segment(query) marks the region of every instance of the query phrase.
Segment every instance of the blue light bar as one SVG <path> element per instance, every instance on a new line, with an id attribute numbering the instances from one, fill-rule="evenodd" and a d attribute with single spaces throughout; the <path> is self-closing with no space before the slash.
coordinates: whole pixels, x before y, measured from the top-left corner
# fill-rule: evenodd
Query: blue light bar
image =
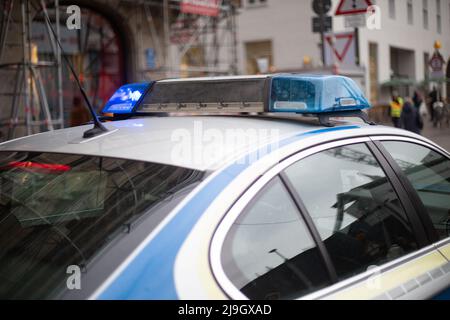
<path id="1" fill-rule="evenodd" d="M 357 85 L 352 79 L 341 76 L 321 76 L 299 75 L 288 75 L 277 75 L 272 78 L 269 105 L 269 112 L 282 112 L 314 114 L 349 111 L 357 111 L 371 107 L 369 103 Z"/>
<path id="2" fill-rule="evenodd" d="M 128 84 L 120 87 L 112 96 L 106 104 L 101 113 L 127 114 L 133 113 L 136 107 L 140 102 L 143 98 L 145 94 L 149 89 L 152 83 L 136 83 L 132 84 Z"/>

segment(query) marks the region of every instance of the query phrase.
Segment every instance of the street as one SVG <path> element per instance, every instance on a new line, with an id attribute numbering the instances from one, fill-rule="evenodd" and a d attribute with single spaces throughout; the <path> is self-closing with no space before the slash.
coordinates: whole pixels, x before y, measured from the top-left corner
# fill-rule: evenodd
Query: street
<path id="1" fill-rule="evenodd" d="M 434 128 L 432 123 L 428 119 L 424 119 L 424 128 L 422 132 L 422 135 L 436 143 L 450 152 L 450 128 L 445 125 L 441 128 Z M 388 126 L 392 126 L 393 125 L 389 122 L 384 121 L 380 122 L 376 122 Z"/>
<path id="2" fill-rule="evenodd" d="M 438 144 L 445 149 L 450 152 L 450 128 L 446 126 L 440 129 L 438 128 L 434 128 L 432 124 L 428 121 L 425 121 L 425 127 L 423 131 L 423 136 L 424 136 L 430 139 L 434 142 Z"/>

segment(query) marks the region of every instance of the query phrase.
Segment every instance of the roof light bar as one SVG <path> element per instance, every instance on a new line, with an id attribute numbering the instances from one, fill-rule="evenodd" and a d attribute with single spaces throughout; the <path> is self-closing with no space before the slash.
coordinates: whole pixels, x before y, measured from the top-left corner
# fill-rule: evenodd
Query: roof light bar
<path id="1" fill-rule="evenodd" d="M 280 74 L 264 76 L 195 78 L 162 80 L 151 83 L 126 85 L 120 88 L 113 96 L 103 110 L 103 112 L 119 114 L 178 113 L 206 113 L 210 114 L 237 113 L 292 113 L 328 116 L 355 116 L 362 117 L 366 121 L 366 117 L 360 115 L 362 109 L 371 108 L 369 103 L 356 83 L 350 78 L 332 75 L 321 75 Z"/>

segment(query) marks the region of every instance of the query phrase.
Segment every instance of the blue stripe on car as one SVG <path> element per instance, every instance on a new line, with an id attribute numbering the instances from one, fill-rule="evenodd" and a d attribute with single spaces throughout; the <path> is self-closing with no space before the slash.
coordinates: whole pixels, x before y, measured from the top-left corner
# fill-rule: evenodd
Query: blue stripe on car
<path id="1" fill-rule="evenodd" d="M 193 227 L 216 197 L 242 172 L 250 166 L 249 161 L 237 161 L 225 169 L 215 177 L 192 198 L 142 250 L 124 269 L 98 297 L 98 299 L 178 299 L 174 278 L 174 267 L 176 256 L 184 241 Z M 278 147 L 282 147 L 309 136 L 328 132 L 360 128 L 357 126 L 343 126 L 316 130 L 304 133 L 287 138 L 279 142 Z M 250 157 L 257 160 L 265 155 L 258 150 L 247 155 L 243 159 Z"/>
<path id="2" fill-rule="evenodd" d="M 450 300 L 450 288 L 448 288 L 442 292 L 431 299 L 436 300 Z"/>

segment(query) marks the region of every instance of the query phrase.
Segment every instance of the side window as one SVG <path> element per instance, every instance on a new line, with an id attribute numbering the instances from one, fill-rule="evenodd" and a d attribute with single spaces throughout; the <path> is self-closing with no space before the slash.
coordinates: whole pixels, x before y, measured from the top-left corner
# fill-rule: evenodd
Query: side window
<path id="1" fill-rule="evenodd" d="M 268 184 L 252 201 L 234 223 L 225 240 L 221 258 L 225 273 L 237 288 L 250 299 L 294 299 L 325 286 L 329 284 L 328 274 L 321 256 L 312 239 L 293 201 L 278 176 Z"/>
<path id="2" fill-rule="evenodd" d="M 427 210 L 435 228 L 442 240 L 450 236 L 450 160 L 442 155 L 427 148 L 413 143 L 391 141 L 381 142 L 400 167 L 417 192 Z"/>
<path id="3" fill-rule="evenodd" d="M 303 159 L 286 169 L 286 174 L 301 198 L 319 233 L 334 265 L 339 279 L 343 279 L 365 271 L 372 266 L 379 265 L 400 257 L 416 249 L 417 245 L 412 229 L 402 206 L 389 181 L 371 152 L 365 144 L 355 144 L 326 150 Z"/>

